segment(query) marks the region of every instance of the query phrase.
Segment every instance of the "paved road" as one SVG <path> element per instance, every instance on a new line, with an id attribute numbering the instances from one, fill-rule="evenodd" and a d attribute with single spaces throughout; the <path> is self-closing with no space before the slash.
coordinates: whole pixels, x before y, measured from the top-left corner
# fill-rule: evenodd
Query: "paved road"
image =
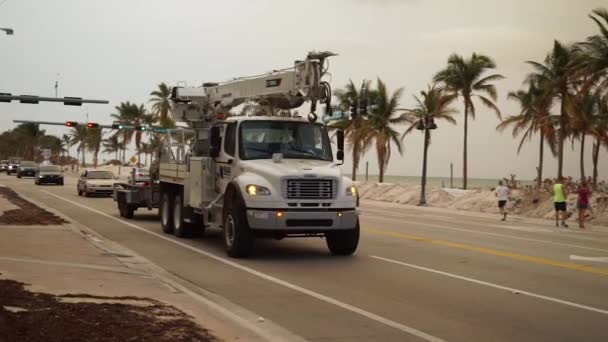
<path id="1" fill-rule="evenodd" d="M 218 295 L 273 322 L 310 341 L 608 341 L 608 263 L 600 258 L 608 256 L 608 231 L 579 232 L 572 229 L 565 231 L 546 225 L 499 221 L 495 219 L 369 202 L 362 205 L 362 237 L 360 247 L 354 257 L 340 258 L 329 256 L 323 239 L 288 239 L 281 241 L 265 240 L 258 244 L 255 256 L 247 261 L 225 258 L 219 231 L 210 231 L 202 238 L 184 240 L 162 234 L 155 212 L 140 211 L 132 221 L 120 218 L 111 199 L 77 197 L 74 181 L 69 180 L 64 187 L 33 185 L 33 181 L 0 175 L 0 184 L 8 185 L 30 197 L 62 212 L 74 221 L 87 226 L 109 239 L 125 246 L 192 284 Z M 580 260 L 580 256 L 599 259 Z"/>

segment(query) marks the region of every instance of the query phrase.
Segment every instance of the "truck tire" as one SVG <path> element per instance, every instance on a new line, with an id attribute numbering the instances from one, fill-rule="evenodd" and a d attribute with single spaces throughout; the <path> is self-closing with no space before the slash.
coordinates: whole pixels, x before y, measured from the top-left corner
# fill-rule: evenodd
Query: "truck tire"
<path id="1" fill-rule="evenodd" d="M 161 200 L 159 210 L 161 225 L 163 232 L 169 234 L 173 233 L 173 222 L 171 212 L 172 212 L 171 205 L 172 202 L 170 193 L 166 192 L 161 192 Z"/>
<path id="2" fill-rule="evenodd" d="M 173 197 L 172 206 L 173 230 L 173 234 L 177 237 L 182 238 L 189 237 L 191 232 L 191 227 L 188 223 L 184 221 L 184 211 L 182 195 L 178 194 Z"/>
<path id="3" fill-rule="evenodd" d="M 359 221 L 357 218 L 356 228 L 352 229 L 345 230 L 339 231 L 331 231 L 325 233 L 327 245 L 332 255 L 340 256 L 351 255 L 355 252 L 358 246 L 360 232 Z"/>
<path id="4" fill-rule="evenodd" d="M 131 206 L 129 205 L 125 205 L 125 213 L 124 217 L 128 219 L 132 219 L 133 218 L 135 209 Z"/>
<path id="5" fill-rule="evenodd" d="M 225 247 L 228 256 L 236 258 L 241 258 L 249 256 L 252 253 L 254 244 L 254 237 L 248 223 L 245 215 L 246 209 L 241 198 L 236 198 L 228 209 L 224 221 L 223 230 Z"/>

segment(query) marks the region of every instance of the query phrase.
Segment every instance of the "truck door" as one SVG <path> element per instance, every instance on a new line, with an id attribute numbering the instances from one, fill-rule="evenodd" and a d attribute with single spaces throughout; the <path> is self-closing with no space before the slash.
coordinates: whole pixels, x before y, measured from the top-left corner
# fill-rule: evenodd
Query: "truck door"
<path id="1" fill-rule="evenodd" d="M 224 193 L 227 186 L 236 175 L 235 159 L 236 157 L 236 138 L 237 124 L 233 122 L 231 123 L 226 123 L 224 126 L 222 142 L 222 150 L 219 157 L 217 159 L 217 170 L 216 177 L 220 192 Z"/>

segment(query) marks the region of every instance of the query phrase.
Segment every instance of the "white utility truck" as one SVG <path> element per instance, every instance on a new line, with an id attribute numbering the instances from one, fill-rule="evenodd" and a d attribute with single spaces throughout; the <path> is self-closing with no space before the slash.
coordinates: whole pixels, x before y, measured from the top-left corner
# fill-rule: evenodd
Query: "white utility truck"
<path id="1" fill-rule="evenodd" d="M 337 150 L 333 151 L 327 127 L 318 121 L 315 112 L 318 104 L 324 105 L 326 114 L 331 114 L 331 90 L 328 83 L 323 81 L 327 59 L 334 54 L 326 52 L 310 52 L 303 61 L 296 61 L 294 67 L 252 77 L 241 78 L 225 83 L 206 83 L 199 87 L 173 87 L 171 117 L 180 125 L 187 124 L 187 128 L 172 129 L 167 132 L 164 146 L 158 154 L 157 170 L 151 170 L 152 177 L 156 178 L 160 195 L 160 218 L 163 231 L 181 237 L 202 233 L 208 227 L 221 229 L 227 254 L 232 257 L 246 257 L 252 252 L 255 238 L 325 237 L 330 251 L 335 255 L 351 255 L 357 248 L 360 234 L 357 207 L 357 194 L 350 178 L 344 176 L 340 167 L 343 159 L 344 134 L 341 130 L 335 133 Z M 305 118 L 285 114 L 287 110 L 302 107 L 306 102 L 310 103 L 310 112 Z M 229 111 L 239 107 L 246 107 L 253 103 L 264 112 L 235 115 Z"/>

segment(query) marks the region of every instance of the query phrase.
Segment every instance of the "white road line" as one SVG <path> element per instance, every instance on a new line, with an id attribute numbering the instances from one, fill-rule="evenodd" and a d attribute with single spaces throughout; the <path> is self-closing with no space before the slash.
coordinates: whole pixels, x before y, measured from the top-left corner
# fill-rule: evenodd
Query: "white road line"
<path id="1" fill-rule="evenodd" d="M 536 242 L 546 244 L 570 247 L 589 250 L 604 252 L 608 252 L 608 249 L 597 248 L 567 243 L 549 241 L 538 239 L 521 237 L 498 233 L 494 233 L 488 232 L 461 228 L 449 227 L 438 225 L 428 223 L 404 220 L 393 219 L 374 215 L 362 215 L 365 219 L 365 217 L 387 221 L 399 223 L 412 224 L 447 230 L 459 231 L 483 235 L 494 236 L 526 241 Z"/>
<path id="2" fill-rule="evenodd" d="M 372 258 L 399 265 L 437 274 L 486 286 L 519 294 L 569 306 L 606 315 L 608 315 L 608 310 L 602 309 L 555 298 L 523 290 L 500 285 L 475 279 L 442 271 L 403 262 L 378 256 L 369 256 Z"/>
<path id="3" fill-rule="evenodd" d="M 608 263 L 608 257 L 591 257 L 574 255 L 570 255 L 570 259 L 573 260 L 577 260 L 595 262 L 604 262 Z"/>
<path id="4" fill-rule="evenodd" d="M 314 298 L 360 315 L 369 319 L 415 336 L 430 342 L 444 342 L 444 340 L 403 324 L 399 323 L 365 310 L 313 291 L 258 271 L 201 249 L 197 248 L 155 232 L 151 231 L 132 223 L 118 218 L 98 210 L 89 207 L 44 190 L 40 191 L 62 200 L 71 204 L 85 209 L 135 229 L 172 243 L 225 264 L 263 279 L 290 289 L 310 296 Z"/>

